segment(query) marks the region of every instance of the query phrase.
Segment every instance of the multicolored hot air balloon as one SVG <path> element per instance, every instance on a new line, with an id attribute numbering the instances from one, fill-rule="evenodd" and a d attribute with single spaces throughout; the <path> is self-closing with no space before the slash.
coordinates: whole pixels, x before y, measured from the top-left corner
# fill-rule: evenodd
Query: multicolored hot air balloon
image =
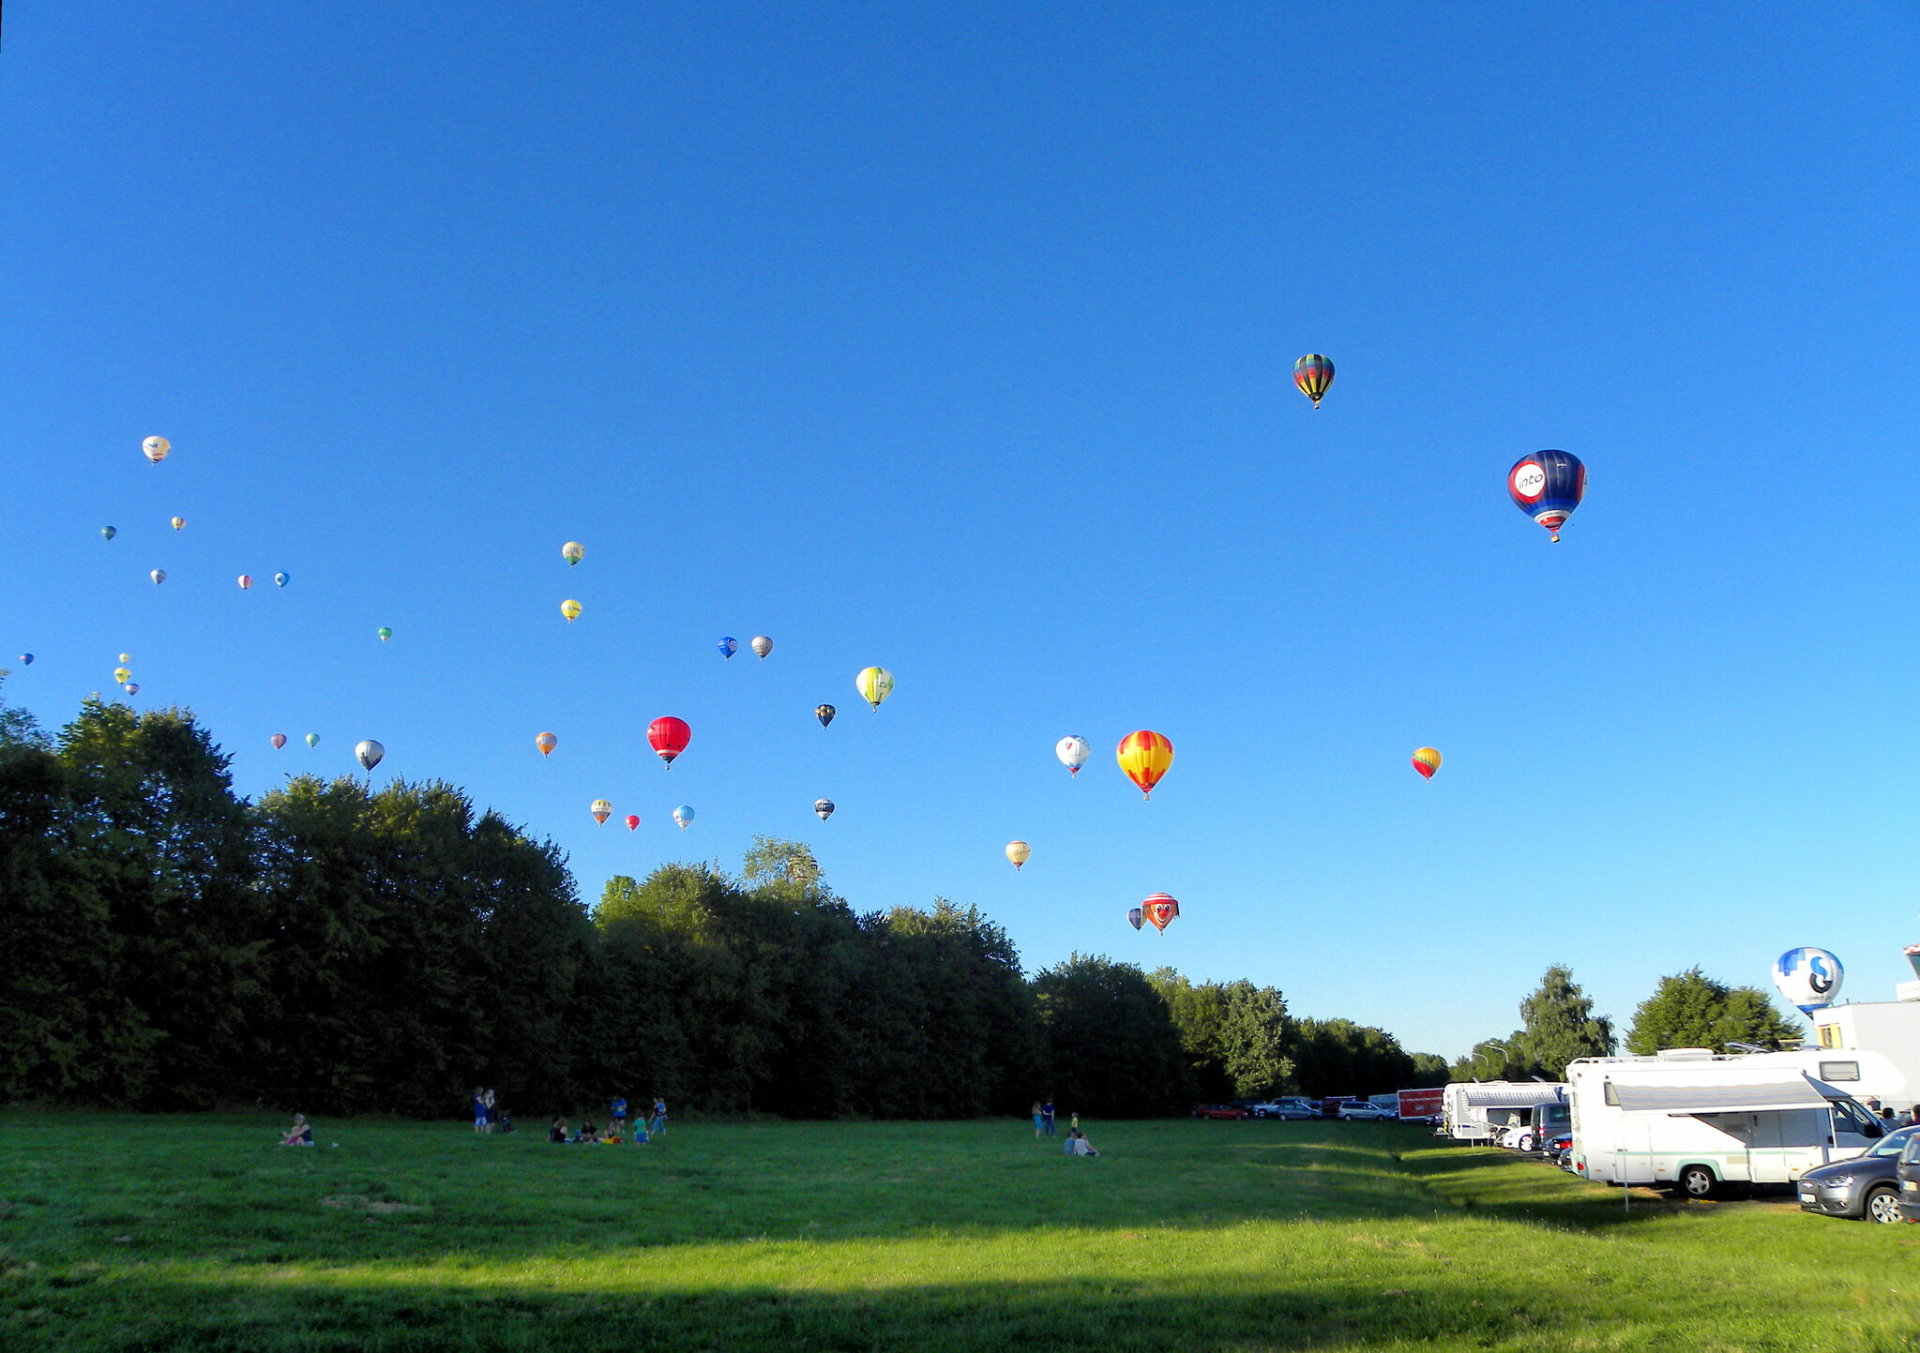
<path id="1" fill-rule="evenodd" d="M 837 713 L 836 707 L 830 704 L 823 704 L 816 706 L 816 716 L 823 727 L 829 726 Z"/>
<path id="2" fill-rule="evenodd" d="M 543 756 L 549 755 L 557 745 L 557 736 L 550 732 L 541 732 L 535 739 L 536 746 Z"/>
<path id="3" fill-rule="evenodd" d="M 153 582 L 156 586 L 164 583 L 168 575 L 164 569 L 155 569 L 150 571 L 150 576 Z"/>
<path id="4" fill-rule="evenodd" d="M 1169 738 L 1150 730 L 1140 730 L 1128 735 L 1120 741 L 1116 752 L 1119 766 L 1143 793 L 1143 799 L 1150 799 L 1151 792 L 1174 761 L 1174 750 Z"/>
<path id="5" fill-rule="evenodd" d="M 383 626 L 377 630 L 378 638 L 384 643 L 390 641 L 393 631 L 391 627 Z"/>
<path id="6" fill-rule="evenodd" d="M 243 590 L 251 590 L 254 581 L 250 575 L 242 574 L 237 578 L 238 586 Z"/>
<path id="7" fill-rule="evenodd" d="M 668 766 L 685 750 L 690 741 L 691 733 L 689 725 L 681 719 L 671 716 L 663 716 L 652 721 L 647 734 L 650 745 Z"/>
<path id="8" fill-rule="evenodd" d="M 173 529 L 177 531 L 183 529 L 185 522 L 184 518 L 176 515 L 170 519 L 170 523 Z"/>
<path id="9" fill-rule="evenodd" d="M 1137 932 L 1142 927 L 1145 917 L 1144 909 L 1140 906 L 1134 906 L 1128 910 L 1128 921 Z"/>
<path id="10" fill-rule="evenodd" d="M 1163 892 L 1156 892 L 1142 902 L 1141 908 L 1146 920 L 1155 926 L 1157 930 L 1163 934 L 1168 924 L 1179 915 L 1180 906 L 1177 900 Z"/>
<path id="11" fill-rule="evenodd" d="M 894 678 L 886 669 L 876 666 L 869 666 L 856 675 L 856 690 L 877 711 L 881 704 L 890 694 L 894 687 Z"/>
<path id="12" fill-rule="evenodd" d="M 117 529 L 109 524 L 100 528 L 100 533 L 103 539 L 109 542 L 117 536 Z"/>
<path id="13" fill-rule="evenodd" d="M 1422 777 L 1430 780 L 1442 763 L 1442 756 L 1438 749 L 1430 747 L 1421 747 L 1412 754 L 1411 761 L 1412 766 Z"/>
<path id="14" fill-rule="evenodd" d="M 729 660 L 738 650 L 739 645 L 732 636 L 724 636 L 717 642 L 717 647 L 723 658 Z"/>
<path id="15" fill-rule="evenodd" d="M 158 435 L 145 438 L 142 445 L 143 454 L 156 465 L 168 457 L 171 447 L 170 441 L 166 438 Z"/>
<path id="16" fill-rule="evenodd" d="M 123 685 L 123 690 L 130 695 L 137 695 L 140 689 L 139 683 L 128 682 Z"/>
<path id="17" fill-rule="evenodd" d="M 356 758 L 363 768 L 370 773 L 384 757 L 384 747 L 379 741 L 367 739 L 356 744 L 355 751 Z"/>
<path id="18" fill-rule="evenodd" d="M 571 566 L 575 566 L 584 558 L 584 546 L 578 541 L 569 541 L 562 546 L 562 556 Z"/>
<path id="19" fill-rule="evenodd" d="M 281 572 L 276 572 L 273 580 L 276 586 L 284 588 L 290 580 L 289 575 L 283 571 Z"/>
<path id="20" fill-rule="evenodd" d="M 1560 529 L 1582 501 L 1586 484 L 1586 468 L 1577 457 L 1561 450 L 1544 450 L 1521 458 L 1510 470 L 1508 482 L 1510 496 L 1517 506 L 1550 532 L 1551 541 L 1558 542 Z"/>
<path id="21" fill-rule="evenodd" d="M 1321 354 L 1307 354 L 1296 361 L 1293 378 L 1298 389 L 1310 399 L 1316 411 L 1335 376 L 1334 365 L 1330 359 Z"/>
<path id="22" fill-rule="evenodd" d="M 597 823 L 603 825 L 612 812 L 612 806 L 609 800 L 602 799 L 595 799 L 590 806 L 590 813 Z"/>
<path id="23" fill-rule="evenodd" d="M 642 819 L 636 814 L 628 814 L 624 820 L 627 827 L 630 831 L 637 829 Z"/>
<path id="24" fill-rule="evenodd" d="M 1021 869 L 1030 857 L 1032 852 L 1029 844 L 1023 840 L 1015 840 L 1007 843 L 1004 854 L 1017 870 Z"/>
<path id="25" fill-rule="evenodd" d="M 304 739 L 307 745 L 311 748 L 317 747 L 321 737 L 316 733 L 309 732 Z"/>
<path id="26" fill-rule="evenodd" d="M 695 815 L 694 809 L 687 805 L 682 805 L 675 808 L 672 813 L 673 820 L 684 831 L 694 819 Z"/>
<path id="27" fill-rule="evenodd" d="M 1838 958 L 1829 951 L 1815 947 L 1800 947 L 1785 952 L 1775 961 L 1773 973 L 1775 984 L 1785 998 L 1807 1015 L 1833 1004 L 1844 981 L 1844 971 Z"/>
<path id="28" fill-rule="evenodd" d="M 277 733 L 270 736 L 270 743 L 277 750 L 284 748 L 287 741 L 286 735 L 282 733 Z"/>
<path id="29" fill-rule="evenodd" d="M 566 599 L 559 606 L 560 611 L 567 622 L 572 623 L 582 612 L 582 607 L 579 601 L 572 599 Z"/>
<path id="30" fill-rule="evenodd" d="M 829 799 L 822 798 L 817 800 L 814 805 L 814 810 L 823 822 L 832 816 L 836 805 Z"/>
<path id="31" fill-rule="evenodd" d="M 770 637 L 763 635 L 757 635 L 750 640 L 750 647 L 757 657 L 763 661 L 773 649 L 774 644 Z"/>
<path id="32" fill-rule="evenodd" d="M 23 666 L 30 666 L 34 661 L 34 654 L 30 653 L 23 653 L 19 655 L 19 660 Z"/>
<path id="33" fill-rule="evenodd" d="M 1056 755 L 1074 777 L 1091 756 L 1091 745 L 1085 737 L 1078 735 L 1070 735 L 1061 739 L 1056 745 Z"/>

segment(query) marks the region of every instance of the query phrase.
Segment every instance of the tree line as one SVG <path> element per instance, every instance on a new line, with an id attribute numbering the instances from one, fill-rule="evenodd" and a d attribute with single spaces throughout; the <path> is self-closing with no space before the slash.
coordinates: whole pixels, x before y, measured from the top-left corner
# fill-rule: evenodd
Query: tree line
<path id="1" fill-rule="evenodd" d="M 1078 954 L 1029 976 L 1004 930 L 976 908 L 948 902 L 861 912 L 830 891 L 804 844 L 761 838 L 736 876 L 712 864 L 666 864 L 643 880 L 614 877 L 591 908 L 581 899 L 562 853 L 445 785 L 299 777 L 251 802 L 233 793 L 228 758 L 185 710 L 145 712 L 93 699 L 55 736 L 21 710 L 0 709 L 0 1099 L 165 1109 L 260 1103 L 310 1112 L 453 1116 L 475 1085 L 493 1085 L 517 1112 L 569 1111 L 622 1093 L 704 1112 L 911 1118 L 1017 1113 L 1047 1094 L 1065 1109 L 1111 1117 L 1179 1112 L 1197 1101 L 1293 1093 L 1362 1095 L 1447 1080 L 1444 1058 L 1406 1052 L 1389 1033 L 1342 1019 L 1295 1018 L 1280 991 L 1248 982 L 1195 983 L 1177 973 Z"/>

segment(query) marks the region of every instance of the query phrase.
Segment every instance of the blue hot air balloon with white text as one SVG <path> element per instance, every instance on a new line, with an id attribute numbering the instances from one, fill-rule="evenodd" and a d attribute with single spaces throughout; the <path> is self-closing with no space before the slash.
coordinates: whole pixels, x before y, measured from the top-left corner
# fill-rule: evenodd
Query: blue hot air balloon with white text
<path id="1" fill-rule="evenodd" d="M 1799 947 L 1783 953 L 1774 964 L 1774 981 L 1783 996 L 1804 1014 L 1810 1015 L 1816 1010 L 1833 1004 L 1841 987 L 1844 975 L 1841 963 L 1830 951 L 1815 947 Z"/>

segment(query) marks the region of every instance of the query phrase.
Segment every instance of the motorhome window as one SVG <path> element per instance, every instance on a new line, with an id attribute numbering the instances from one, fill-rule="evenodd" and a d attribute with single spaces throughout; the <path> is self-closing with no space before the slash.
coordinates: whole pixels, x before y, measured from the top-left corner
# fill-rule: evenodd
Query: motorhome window
<path id="1" fill-rule="evenodd" d="M 1823 1048 L 1838 1048 L 1844 1046 L 1842 1041 L 1840 1027 L 1836 1024 L 1828 1023 L 1817 1026 L 1819 1045 Z"/>
<path id="2" fill-rule="evenodd" d="M 1856 1082 L 1860 1080 L 1860 1070 L 1858 1061 L 1822 1061 L 1819 1065 L 1819 1079 L 1831 1082 Z"/>
<path id="3" fill-rule="evenodd" d="M 1882 1136 L 1885 1130 L 1880 1120 L 1853 1100 L 1835 1100 L 1831 1106 L 1837 1130 L 1851 1132 L 1870 1139 Z"/>

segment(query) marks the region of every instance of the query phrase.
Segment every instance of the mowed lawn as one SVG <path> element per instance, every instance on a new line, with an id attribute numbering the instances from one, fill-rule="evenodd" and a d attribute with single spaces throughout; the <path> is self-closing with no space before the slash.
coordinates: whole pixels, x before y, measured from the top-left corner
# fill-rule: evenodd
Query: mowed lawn
<path id="1" fill-rule="evenodd" d="M 1497 1151 L 1442 1146 L 1423 1130 L 1403 1125 L 1164 1121 L 1089 1124 L 1102 1158 L 1070 1160 L 1020 1122 L 915 1124 L 675 1123 L 662 1145 L 550 1147 L 533 1132 L 479 1139 L 461 1125 L 322 1120 L 317 1149 L 277 1148 L 277 1118 L 11 1113 L 0 1117 L 0 1349 L 281 1349 L 804 1350 L 1453 1349 L 1912 1350 L 1920 1345 L 1920 1230 L 1805 1217 L 1783 1196 L 1751 1203 L 1682 1204 L 1606 1191 Z"/>

